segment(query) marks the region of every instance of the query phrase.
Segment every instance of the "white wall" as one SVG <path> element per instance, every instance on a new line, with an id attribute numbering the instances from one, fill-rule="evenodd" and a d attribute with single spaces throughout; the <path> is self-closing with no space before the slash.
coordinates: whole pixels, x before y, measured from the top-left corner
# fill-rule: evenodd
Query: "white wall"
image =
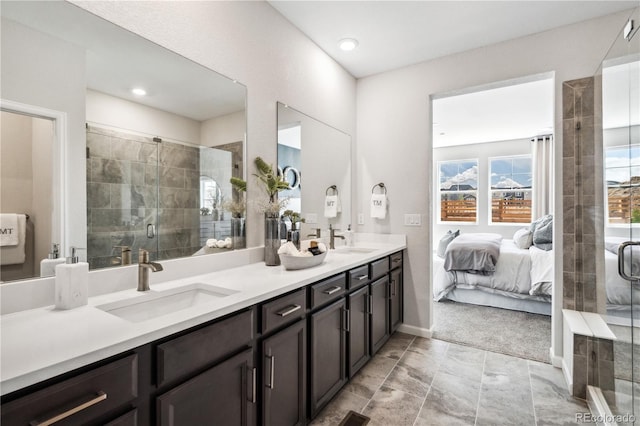
<path id="1" fill-rule="evenodd" d="M 68 199 L 67 213 L 63 219 L 69 240 L 64 243 L 68 246 L 86 247 L 86 215 L 85 114 L 84 101 L 86 84 L 84 50 L 70 44 L 35 31 L 3 18 L 1 26 L 1 48 L 2 52 L 1 75 L 1 91 L 3 99 L 66 113 L 67 117 L 67 148 L 65 156 L 66 193 L 71 195 Z"/>
<path id="2" fill-rule="evenodd" d="M 201 123 L 195 120 L 164 111 L 92 90 L 86 90 L 86 119 L 89 123 L 101 125 L 134 132 L 149 137 L 157 136 L 166 139 L 200 145 L 201 137 Z"/>
<path id="3" fill-rule="evenodd" d="M 209 147 L 213 147 L 225 144 L 244 141 L 246 126 L 246 114 L 244 110 L 218 117 L 202 122 L 201 131 L 201 145 Z"/>
<path id="4" fill-rule="evenodd" d="M 277 146 L 276 102 L 280 101 L 350 134 L 355 135 L 356 80 L 264 1 L 232 2 L 148 2 L 72 1 L 93 13 L 233 79 L 245 85 L 248 89 L 247 116 L 247 151 L 248 177 L 253 173 L 253 158 L 260 156 L 270 163 L 276 164 Z M 257 211 L 249 211 L 247 229 L 247 243 L 249 247 L 261 245 L 263 241 L 263 219 Z M 248 178 L 248 199 L 254 198 L 261 193 L 254 179 Z"/>
<path id="5" fill-rule="evenodd" d="M 439 240 L 450 229 L 460 229 L 462 233 L 477 232 L 484 232 L 497 233 L 508 239 L 512 238 L 514 232 L 526 225 L 520 224 L 489 224 L 490 216 L 490 199 L 489 189 L 490 185 L 489 174 L 489 158 L 496 157 L 532 154 L 530 139 L 515 140 L 463 145 L 433 149 L 433 166 L 432 171 L 433 193 L 433 229 L 432 240 L 436 247 Z M 478 177 L 477 224 L 461 222 L 455 223 L 438 223 L 439 218 L 438 211 L 438 161 L 464 160 L 467 159 L 478 159 Z"/>
<path id="6" fill-rule="evenodd" d="M 385 231 L 395 233 L 406 233 L 408 247 L 405 270 L 404 320 L 406 324 L 426 330 L 432 327 L 430 267 L 429 261 L 432 248 L 430 233 L 432 189 L 432 129 L 429 96 L 488 83 L 555 71 L 555 158 L 562 158 L 562 81 L 593 75 L 625 22 L 629 13 L 625 12 L 477 49 L 358 80 L 357 117 L 357 166 L 358 170 L 357 193 L 364 195 L 358 199 L 355 213 L 366 211 L 368 190 L 378 181 L 384 181 L 388 188 L 390 201 L 389 220 L 382 223 L 373 223 L 369 220 L 358 231 Z M 557 231 L 562 229 L 562 215 L 556 215 L 556 283 L 562 283 L 562 251 L 561 236 Z M 422 227 L 403 227 L 404 213 L 421 213 Z M 554 354 L 561 354 L 561 329 L 554 328 Z M 562 182 L 562 163 L 555 162 L 555 182 Z M 557 211 L 562 211 L 562 191 L 556 191 L 555 204 Z M 554 299 L 561 301 L 561 286 L 556 284 Z M 560 318 L 560 302 L 554 305 L 555 319 Z"/>

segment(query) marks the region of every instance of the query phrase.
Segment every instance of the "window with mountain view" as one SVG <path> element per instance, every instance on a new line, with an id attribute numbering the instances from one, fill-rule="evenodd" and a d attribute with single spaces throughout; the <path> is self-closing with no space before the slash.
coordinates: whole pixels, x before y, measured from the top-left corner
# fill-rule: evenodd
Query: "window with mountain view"
<path id="1" fill-rule="evenodd" d="M 438 162 L 439 180 L 440 204 L 440 222 L 477 222 L 478 163 L 478 160 L 458 160 L 454 161 Z"/>
<path id="2" fill-rule="evenodd" d="M 636 223 L 640 223 L 640 145 L 630 145 L 607 148 L 605 152 L 605 177 L 607 184 L 607 220 L 609 225 Z"/>
<path id="3" fill-rule="evenodd" d="M 530 155 L 522 156 L 502 157 L 490 159 L 490 177 L 491 187 L 490 191 L 491 201 L 491 223 L 530 223 L 532 219 L 532 159 Z"/>

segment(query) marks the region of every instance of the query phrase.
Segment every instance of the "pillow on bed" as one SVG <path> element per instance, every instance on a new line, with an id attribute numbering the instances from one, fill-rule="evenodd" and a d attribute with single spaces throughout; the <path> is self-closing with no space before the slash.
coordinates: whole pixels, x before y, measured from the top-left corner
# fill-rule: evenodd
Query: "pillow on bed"
<path id="1" fill-rule="evenodd" d="M 515 232 L 513 236 L 513 240 L 516 246 L 521 249 L 528 249 L 532 246 L 533 242 L 533 235 L 529 228 L 521 228 Z"/>
<path id="2" fill-rule="evenodd" d="M 453 231 L 449 230 L 440 240 L 438 246 L 436 255 L 441 258 L 444 258 L 446 250 L 450 242 L 461 234 L 459 230 Z"/>
<path id="3" fill-rule="evenodd" d="M 531 224 L 529 228 L 533 235 L 533 245 L 543 250 L 548 251 L 552 249 L 552 239 L 553 215 L 547 215 L 538 219 Z"/>

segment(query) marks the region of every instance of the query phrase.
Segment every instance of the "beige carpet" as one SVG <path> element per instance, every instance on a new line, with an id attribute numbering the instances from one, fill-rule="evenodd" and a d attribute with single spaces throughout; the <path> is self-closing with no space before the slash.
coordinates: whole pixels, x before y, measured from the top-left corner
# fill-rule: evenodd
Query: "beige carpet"
<path id="1" fill-rule="evenodd" d="M 433 337 L 438 339 L 513 356 L 549 363 L 549 349 L 551 345 L 551 317 L 547 316 L 503 309 L 459 303 L 449 301 L 433 302 L 434 310 L 434 322 Z"/>

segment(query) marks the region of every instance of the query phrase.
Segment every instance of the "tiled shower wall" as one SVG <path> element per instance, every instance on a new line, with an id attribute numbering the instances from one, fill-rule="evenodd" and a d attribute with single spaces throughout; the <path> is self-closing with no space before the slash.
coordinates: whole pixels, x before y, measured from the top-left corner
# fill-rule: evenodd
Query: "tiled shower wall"
<path id="1" fill-rule="evenodd" d="M 563 266 L 563 308 L 580 311 L 597 312 L 597 289 L 596 285 L 597 269 L 603 255 L 603 245 L 598 243 L 599 235 L 597 230 L 602 229 L 603 204 L 601 155 L 596 154 L 602 150 L 601 137 L 596 136 L 595 122 L 597 111 L 595 99 L 595 79 L 592 77 L 563 82 Z"/>
<path id="2" fill-rule="evenodd" d="M 563 264 L 563 308 L 577 311 L 594 312 L 601 311 L 604 304 L 604 293 L 596 284 L 603 281 L 602 263 L 604 246 L 602 239 L 603 223 L 602 154 L 601 112 L 598 81 L 593 77 L 563 82 Z M 613 341 L 606 339 L 575 335 L 573 359 L 573 395 L 582 398 L 586 398 L 586 385 L 598 386 L 606 393 L 614 390 Z"/>
<path id="3" fill-rule="evenodd" d="M 87 127 L 87 229 L 88 259 L 92 268 L 108 267 L 119 262 L 120 251 L 116 246 L 127 246 L 132 248 L 132 261 L 136 263 L 138 248 L 150 250 L 153 259 L 160 259 L 191 255 L 199 249 L 199 149 L 169 142 L 156 142 L 148 138 L 117 131 Z M 156 225 L 155 238 L 147 235 L 148 224 Z"/>

